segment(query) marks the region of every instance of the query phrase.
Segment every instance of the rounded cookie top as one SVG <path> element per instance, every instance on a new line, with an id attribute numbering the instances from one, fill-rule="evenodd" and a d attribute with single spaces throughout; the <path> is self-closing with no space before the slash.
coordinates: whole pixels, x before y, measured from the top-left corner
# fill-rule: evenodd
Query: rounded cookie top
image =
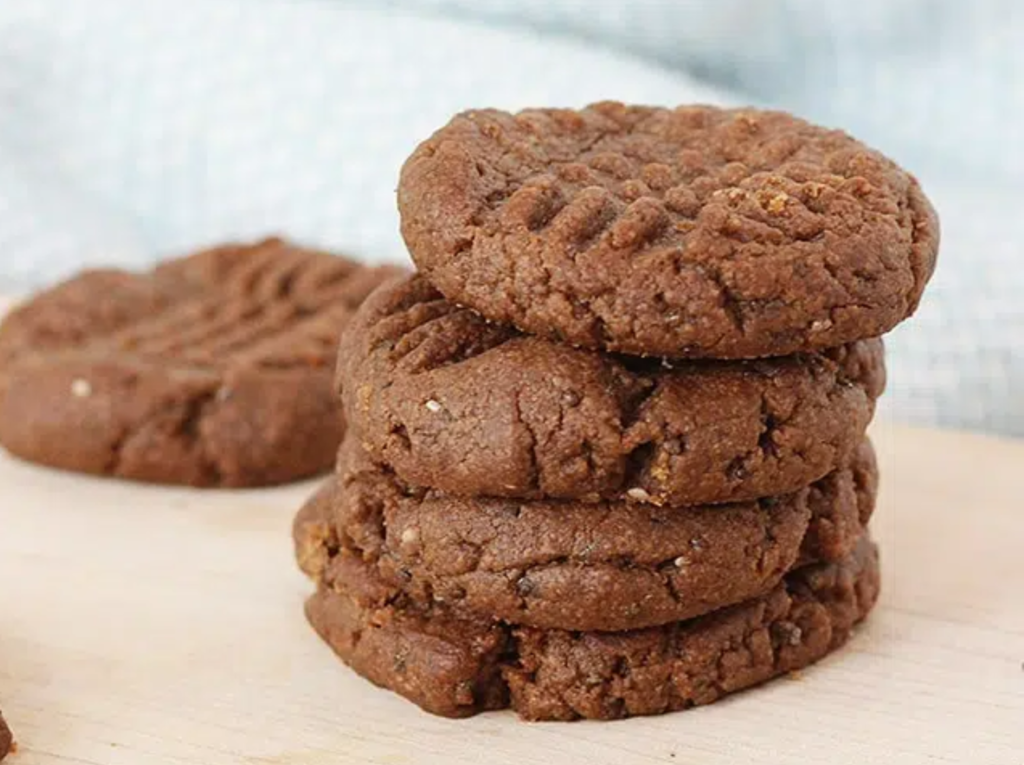
<path id="1" fill-rule="evenodd" d="M 695 616 L 765 593 L 796 565 L 845 557 L 860 538 L 875 502 L 874 484 L 863 479 L 876 473 L 870 446 L 858 451 L 856 463 L 795 494 L 753 502 L 671 509 L 626 502 L 590 504 L 549 500 L 521 501 L 457 498 L 437 492 L 412 490 L 372 463 L 350 437 L 341 448 L 338 475 L 301 510 L 294 524 L 297 557 L 304 572 L 331 588 L 351 575 L 351 557 L 373 564 L 382 580 L 422 607 L 436 602 L 475 616 L 544 628 L 614 631 L 666 623 Z"/>
<path id="2" fill-rule="evenodd" d="M 494 320 L 513 323 L 524 331 L 588 347 L 638 355 L 729 358 L 770 356 L 833 346 L 883 334 L 914 311 L 935 265 L 939 236 L 937 217 L 915 179 L 889 160 L 841 132 L 818 127 L 785 113 L 697 106 L 668 109 L 600 103 L 581 110 L 535 109 L 512 114 L 489 109 L 462 113 L 418 147 L 402 168 L 398 197 L 403 235 L 416 264 L 446 296 Z"/>
<path id="3" fill-rule="evenodd" d="M 33 298 L 14 310 L 0 326 L 0 444 L 17 456 L 54 467 L 154 482 L 234 486 L 273 484 L 329 469 L 344 429 L 332 385 L 338 334 L 366 294 L 397 269 L 363 267 L 353 261 L 271 239 L 251 246 L 227 245 L 163 263 L 147 274 L 110 270 L 88 271 Z"/>
<path id="4" fill-rule="evenodd" d="M 361 306 L 342 340 L 339 374 L 347 421 L 363 447 L 406 482 L 464 496 L 549 497 L 585 500 L 622 499 L 673 506 L 745 500 L 793 492 L 835 469 L 861 439 L 886 380 L 881 340 L 865 340 L 823 352 L 776 359 L 735 362 L 679 361 L 668 363 L 602 354 L 519 333 L 507 325 L 490 324 L 474 312 L 448 302 L 420 275 L 383 286 Z"/>

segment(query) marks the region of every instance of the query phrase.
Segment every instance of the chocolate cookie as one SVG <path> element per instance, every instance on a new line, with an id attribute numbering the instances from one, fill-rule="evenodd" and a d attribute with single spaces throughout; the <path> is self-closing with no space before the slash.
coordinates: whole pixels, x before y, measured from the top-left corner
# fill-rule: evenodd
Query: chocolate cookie
<path id="1" fill-rule="evenodd" d="M 350 438 L 341 449 L 338 473 L 300 512 L 293 527 L 300 566 L 317 581 L 334 588 L 351 576 L 352 565 L 373 564 L 381 582 L 422 607 L 440 601 L 458 613 L 544 628 L 610 631 L 657 625 L 689 618 L 766 593 L 778 583 L 787 571 L 803 562 L 843 559 L 853 549 L 874 506 L 876 466 L 869 443 L 859 450 L 854 464 L 795 494 L 745 503 L 672 509 L 622 501 L 592 504 L 564 501 L 453 498 L 434 491 L 411 490 L 371 463 Z"/>
<path id="2" fill-rule="evenodd" d="M 504 325 L 489 324 L 477 314 L 446 301 L 419 275 L 382 287 L 363 304 L 343 338 L 339 374 L 347 420 L 365 448 L 407 482 L 466 496 L 550 497 L 590 500 L 623 498 L 668 505 L 739 501 L 795 491 L 836 468 L 861 439 L 886 380 L 881 340 L 861 341 L 824 352 L 748 362 L 661 362 L 609 356 L 522 334 Z"/>
<path id="3" fill-rule="evenodd" d="M 12 734 L 1 713 L 0 716 L 0 760 L 3 760 L 12 749 L 14 743 Z"/>
<path id="4" fill-rule="evenodd" d="M 344 428 L 332 382 L 338 334 L 362 299 L 384 279 L 399 272 L 394 268 L 367 268 L 328 253 L 305 250 L 275 239 L 250 246 L 226 246 L 167 262 L 147 274 L 110 270 L 90 271 L 41 294 L 12 312 L 0 326 L 0 444 L 26 460 L 71 470 L 147 481 L 212 486 L 250 486 L 283 482 L 329 469 Z"/>
<path id="5" fill-rule="evenodd" d="M 491 109 L 459 114 L 416 149 L 403 168 L 398 193 L 403 235 L 416 264 L 449 299 L 528 332 L 592 348 L 639 355 L 729 358 L 775 356 L 834 346 L 883 334 L 914 311 L 935 265 L 939 239 L 938 219 L 915 179 L 889 160 L 841 132 L 817 127 L 785 113 L 695 106 L 667 109 L 600 103 L 581 110 L 535 109 L 512 114 Z"/>
<path id="6" fill-rule="evenodd" d="M 841 562 L 807 567 L 789 574 L 779 585 L 761 597 L 689 621 L 619 633 L 574 632 L 509 627 L 503 624 L 460 620 L 438 607 L 426 612 L 378 600 L 372 573 L 365 571 L 336 590 L 322 588 L 307 601 L 306 612 L 313 628 L 351 668 L 377 685 L 391 689 L 432 713 L 456 718 L 511 705 L 521 717 L 532 720 L 610 719 L 663 713 L 709 703 L 725 695 L 811 664 L 842 645 L 876 602 L 880 582 L 876 547 L 865 536 L 852 554 Z"/>

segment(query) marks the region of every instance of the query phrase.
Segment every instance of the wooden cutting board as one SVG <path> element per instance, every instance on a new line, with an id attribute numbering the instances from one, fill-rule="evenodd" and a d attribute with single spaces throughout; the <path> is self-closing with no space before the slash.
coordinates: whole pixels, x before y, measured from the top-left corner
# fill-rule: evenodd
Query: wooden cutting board
<path id="1" fill-rule="evenodd" d="M 265 491 L 205 492 L 147 487 L 52 472 L 0 458 L 0 705 L 21 744 L 13 765 L 44 763 L 160 764 L 165 763 L 516 763 L 757 763 L 1024 763 L 1024 443 L 882 426 L 874 428 L 883 474 L 883 494 L 874 527 L 883 551 L 884 594 L 878 610 L 845 650 L 807 671 L 699 710 L 615 723 L 523 724 L 507 711 L 458 722 L 435 718 L 358 678 L 337 661 L 304 623 L 301 602 L 310 588 L 292 563 L 289 530 L 292 515 L 312 484 Z"/>

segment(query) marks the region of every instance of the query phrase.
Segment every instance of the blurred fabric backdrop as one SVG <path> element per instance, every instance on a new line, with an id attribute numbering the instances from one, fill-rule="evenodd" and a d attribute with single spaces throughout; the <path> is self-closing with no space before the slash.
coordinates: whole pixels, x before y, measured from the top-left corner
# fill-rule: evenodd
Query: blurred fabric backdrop
<path id="1" fill-rule="evenodd" d="M 1024 435 L 1024 113 L 1024 4 L 1013 0 L 243 0 L 1 0 L 0 5 L 0 292 L 20 293 L 90 264 L 139 265 L 204 244 L 277 232 L 375 260 L 404 260 L 393 196 L 399 165 L 415 144 L 460 109 L 479 106 L 580 105 L 605 98 L 670 105 L 694 101 L 778 106 L 850 132 L 890 154 L 918 175 L 943 217 L 943 245 L 938 270 L 919 314 L 890 337 L 890 389 L 883 411 L 898 420 Z"/>

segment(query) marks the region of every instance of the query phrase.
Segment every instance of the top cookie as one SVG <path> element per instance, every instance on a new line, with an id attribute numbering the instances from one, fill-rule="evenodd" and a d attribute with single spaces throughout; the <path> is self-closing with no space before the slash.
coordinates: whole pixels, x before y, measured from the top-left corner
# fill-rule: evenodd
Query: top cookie
<path id="1" fill-rule="evenodd" d="M 822 129 L 785 113 L 697 106 L 668 109 L 600 103 L 581 110 L 471 111 L 459 115 L 416 149 L 402 169 L 398 195 L 403 235 L 416 264 L 447 298 L 526 331 L 588 347 L 638 355 L 723 358 L 772 356 L 828 347 L 883 334 L 914 311 L 935 265 L 940 234 L 936 215 L 915 179 L 886 158 L 839 131 Z"/>
<path id="2" fill-rule="evenodd" d="M 225 246 L 166 262 L 149 273 L 91 270 L 28 300 L 0 324 L 0 444 L 23 459 L 69 470 L 155 482 L 221 486 L 269 485 L 310 475 L 330 468 L 344 428 L 332 383 L 338 335 L 364 297 L 383 280 L 401 271 L 392 267 L 368 268 L 328 253 L 304 249 L 273 239 L 249 246 Z"/>

